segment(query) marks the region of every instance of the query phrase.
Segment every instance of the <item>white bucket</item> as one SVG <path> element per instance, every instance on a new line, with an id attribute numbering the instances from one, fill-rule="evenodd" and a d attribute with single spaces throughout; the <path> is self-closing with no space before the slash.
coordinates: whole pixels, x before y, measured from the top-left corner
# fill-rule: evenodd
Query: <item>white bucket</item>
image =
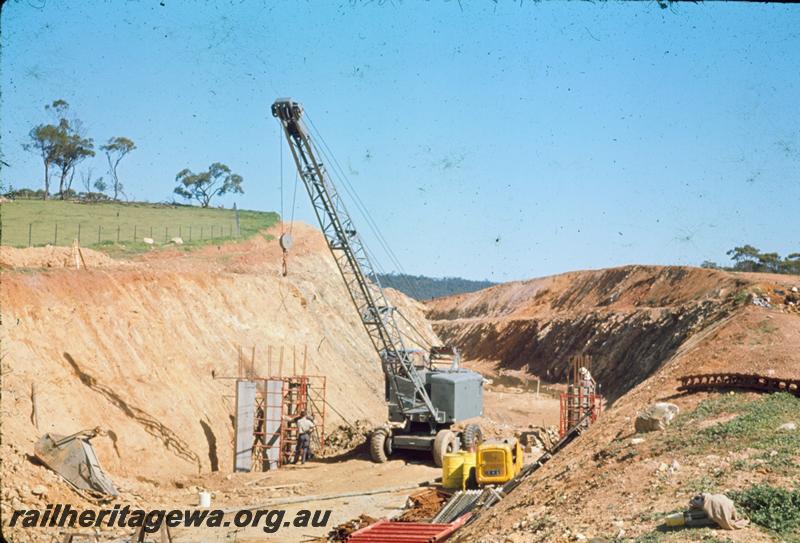
<path id="1" fill-rule="evenodd" d="M 206 491 L 199 491 L 199 507 L 205 508 L 209 508 L 211 505 L 211 493 Z"/>

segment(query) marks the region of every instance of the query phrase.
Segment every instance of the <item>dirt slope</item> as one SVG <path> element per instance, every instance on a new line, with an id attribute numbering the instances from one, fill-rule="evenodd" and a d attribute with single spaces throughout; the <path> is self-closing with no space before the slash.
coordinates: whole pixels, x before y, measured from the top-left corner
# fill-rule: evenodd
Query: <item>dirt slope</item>
<path id="1" fill-rule="evenodd" d="M 570 273 L 528 281 L 504 284 L 477 292 L 434 300 L 428 303 L 428 315 L 441 338 L 461 347 L 466 358 L 478 366 L 492 370 L 518 370 L 555 382 L 563 382 L 569 369 L 569 358 L 576 354 L 592 354 L 595 375 L 605 394 L 612 402 L 653 373 L 692 336 L 714 324 L 721 322 L 746 303 L 748 291 L 756 289 L 780 299 L 773 289 L 787 291 L 790 281 L 785 277 L 732 274 L 720 271 L 681 267 L 628 266 L 614 269 Z"/>
<path id="2" fill-rule="evenodd" d="M 763 459 L 759 450 L 698 449 L 669 449 L 664 435 L 648 434 L 643 445 L 631 445 L 635 414 L 654 401 L 673 401 L 688 413 L 701 401 L 717 394 L 678 394 L 678 376 L 716 371 L 753 372 L 795 378 L 800 374 L 800 312 L 783 302 L 792 285 L 800 287 L 800 277 L 757 274 L 737 274 L 689 268 L 631 266 L 617 269 L 574 273 L 498 286 L 480 292 L 429 302 L 428 313 L 441 336 L 460 345 L 471 364 L 497 371 L 514 369 L 556 379 L 564 375 L 571 354 L 593 354 L 598 380 L 616 401 L 596 424 L 487 514 L 458 534 L 457 541 L 508 542 L 575 541 L 580 535 L 600 540 L 689 541 L 714 534 L 691 532 L 664 535 L 654 531 L 667 513 L 686 505 L 690 497 L 701 490 L 724 491 L 762 482 L 791 487 L 794 477 L 768 466 L 771 452 Z M 770 541 L 770 537 L 754 527 L 738 533 L 724 535 L 734 541 Z M 744 463 L 762 466 L 747 473 L 733 468 Z M 771 307 L 755 306 L 768 300 Z"/>
<path id="3" fill-rule="evenodd" d="M 41 482 L 48 485 L 52 494 L 58 487 L 42 468 L 36 468 L 26 458 L 38 437 L 47 432 L 68 434 L 98 425 L 111 432 L 92 441 L 105 468 L 122 488 L 134 488 L 138 480 L 165 483 L 216 469 L 230 471 L 232 463 L 234 381 L 220 378 L 237 374 L 236 346 L 257 348 L 257 373 L 266 374 L 267 346 L 273 345 L 273 373 L 277 373 L 278 348 L 287 347 L 283 374 L 292 372 L 291 346 L 309 347 L 308 373 L 328 376 L 328 402 L 347 419 L 385 420 L 382 374 L 374 353 L 319 231 L 298 223 L 293 229 L 296 244 L 290 255 L 288 278 L 280 275 L 281 259 L 277 241 L 258 238 L 245 242 L 187 252 L 180 250 L 154 251 L 119 266 L 92 257 L 88 270 L 59 267 L 31 269 L 40 255 L 6 254 L 2 276 L 2 455 L 4 508 L 12 497 L 22 503 L 36 499 L 26 490 Z M 434 337 L 416 302 L 392 291 L 392 297 L 417 327 Z M 31 386 L 35 383 L 38 397 L 38 429 L 32 423 Z M 339 425 L 343 422 L 329 410 L 328 425 Z M 64 499 L 72 503 L 76 497 L 65 490 Z M 37 261 L 44 267 L 53 260 L 48 257 Z"/>

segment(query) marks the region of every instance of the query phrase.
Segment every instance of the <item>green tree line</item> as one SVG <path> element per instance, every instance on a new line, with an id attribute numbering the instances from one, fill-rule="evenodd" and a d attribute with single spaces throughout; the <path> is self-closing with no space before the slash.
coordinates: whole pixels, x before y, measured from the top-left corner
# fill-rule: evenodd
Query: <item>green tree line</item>
<path id="1" fill-rule="evenodd" d="M 732 266 L 719 266 L 716 262 L 705 261 L 700 265 L 705 268 L 722 269 L 733 271 L 756 272 L 763 272 L 785 274 L 800 274 L 800 252 L 793 252 L 784 257 L 775 252 L 762 252 L 754 246 L 748 244 L 728 250 L 726 253 L 734 263 Z"/>
<path id="2" fill-rule="evenodd" d="M 439 278 L 417 275 L 391 273 L 377 275 L 383 287 L 389 287 L 400 291 L 407 295 L 419 300 L 423 300 L 475 291 L 498 284 L 487 280 L 480 281 L 470 280 L 458 277 L 449 277 Z"/>
<path id="3" fill-rule="evenodd" d="M 77 197 L 86 200 L 116 200 L 125 195 L 124 186 L 120 179 L 119 168 L 121 161 L 137 148 L 132 139 L 122 136 L 113 136 L 97 149 L 105 154 L 108 166 L 109 184 L 101 177 L 95 179 L 90 168 L 80 172 L 82 193 L 72 188 L 78 166 L 87 159 L 96 155 L 94 140 L 87 135 L 82 122 L 71 114 L 69 105 L 64 99 L 58 99 L 44 107 L 51 117 L 51 122 L 38 124 L 31 128 L 28 141 L 22 146 L 25 150 L 34 153 L 42 159 L 44 188 L 37 190 L 25 188 L 14 190 L 12 186 L 1 192 L 10 197 L 49 199 L 51 192 L 51 183 L 58 180 L 57 198 L 63 200 Z M 186 167 L 176 174 L 174 193 L 189 201 L 195 200 L 204 208 L 208 207 L 212 198 L 229 193 L 243 193 L 242 184 L 243 178 L 223 163 L 215 162 L 205 171 L 196 174 Z"/>

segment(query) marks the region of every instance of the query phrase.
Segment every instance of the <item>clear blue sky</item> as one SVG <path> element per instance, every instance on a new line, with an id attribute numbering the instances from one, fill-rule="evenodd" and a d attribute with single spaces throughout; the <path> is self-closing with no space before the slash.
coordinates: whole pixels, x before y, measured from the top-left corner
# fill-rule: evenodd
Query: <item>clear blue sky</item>
<path id="1" fill-rule="evenodd" d="M 41 187 L 41 163 L 21 148 L 31 126 L 48 119 L 42 106 L 58 97 L 67 100 L 97 143 L 119 134 L 132 138 L 139 148 L 122 163 L 121 176 L 132 198 L 171 201 L 175 174 L 186 166 L 196 171 L 220 160 L 244 177 L 245 194 L 234 198 L 240 207 L 280 211 L 279 127 L 268 111 L 275 97 L 290 96 L 302 102 L 408 272 L 506 280 L 631 263 L 698 264 L 705 259 L 726 262 L 725 250 L 743 242 L 785 254 L 800 248 L 800 5 L 679 4 L 663 10 L 655 3 L 555 3 L 470 1 L 208 2 L 11 0 L 2 8 L 2 155 L 11 166 L 1 171 L 5 185 Z M 314 222 L 306 195 L 299 191 L 296 218 Z M 295 176 L 285 156 L 284 191 L 290 194 Z M 365 239 L 388 271 L 391 267 L 368 232 Z M 91 165 L 104 174 L 104 159 L 98 156 Z"/>

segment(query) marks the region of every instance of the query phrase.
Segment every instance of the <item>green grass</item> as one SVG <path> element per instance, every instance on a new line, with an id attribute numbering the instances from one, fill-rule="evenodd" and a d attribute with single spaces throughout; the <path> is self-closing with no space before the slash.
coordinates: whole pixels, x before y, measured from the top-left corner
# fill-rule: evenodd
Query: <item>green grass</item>
<path id="1" fill-rule="evenodd" d="M 784 536 L 792 536 L 791 541 L 800 541 L 800 490 L 792 491 L 764 484 L 760 484 L 743 491 L 731 493 L 731 497 L 739 508 L 748 514 L 752 522 Z"/>
<path id="2" fill-rule="evenodd" d="M 758 452 L 748 460 L 737 462 L 737 469 L 752 469 L 759 465 L 781 475 L 800 477 L 800 468 L 796 459 L 800 457 L 800 432 L 787 432 L 776 429 L 782 424 L 791 421 L 800 422 L 800 399 L 788 393 L 764 394 L 753 401 L 741 395 L 727 395 L 703 402 L 693 412 L 680 415 L 669 430 L 666 442 L 666 446 L 683 449 L 687 454 L 706 454 L 712 449 L 727 451 L 740 451 L 752 449 Z M 734 414 L 733 419 L 715 424 L 695 432 L 692 427 L 703 420 L 724 414 Z"/>
<path id="3" fill-rule="evenodd" d="M 158 245 L 174 237 L 182 237 L 186 248 L 220 242 L 237 237 L 235 214 L 233 210 L 138 203 L 87 203 L 64 201 L 19 200 L 2 204 L 0 208 L 2 223 L 0 244 L 26 248 L 29 243 L 29 227 L 32 246 L 54 245 L 71 245 L 80 233 L 80 245 L 112 253 L 133 253 L 147 250 L 150 246 L 143 242 L 143 237 L 152 237 Z M 275 212 L 239 211 L 240 238 L 248 238 L 278 222 L 280 216 Z"/>

